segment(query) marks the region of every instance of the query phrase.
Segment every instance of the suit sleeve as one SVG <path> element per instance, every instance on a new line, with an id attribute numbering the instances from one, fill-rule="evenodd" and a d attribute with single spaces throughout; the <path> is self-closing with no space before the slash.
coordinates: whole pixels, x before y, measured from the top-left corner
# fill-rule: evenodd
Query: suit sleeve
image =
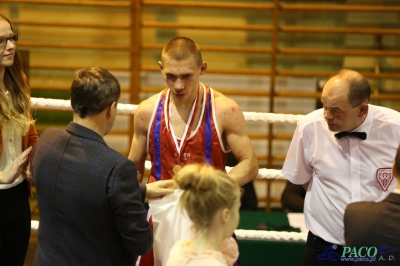
<path id="1" fill-rule="evenodd" d="M 351 225 L 349 223 L 351 214 L 350 213 L 351 211 L 348 204 L 345 210 L 344 217 L 344 232 L 345 242 L 346 246 L 350 245 L 351 241 L 349 232 L 350 230 Z"/>
<path id="2" fill-rule="evenodd" d="M 142 197 L 142 202 L 144 202 L 146 197 L 147 188 L 145 184 L 141 184 L 141 183 L 139 184 L 140 188 Z"/>
<path id="3" fill-rule="evenodd" d="M 369 212 L 368 210 L 372 207 L 370 202 L 357 202 L 348 204 L 345 210 L 344 217 L 344 232 L 345 242 L 346 246 L 358 247 L 365 244 L 365 239 L 369 234 L 368 229 L 366 230 L 372 219 L 373 221 L 375 217 L 367 217 Z"/>
<path id="4" fill-rule="evenodd" d="M 151 249 L 153 242 L 153 235 L 149 224 L 146 218 L 147 214 L 142 201 L 143 187 L 140 187 L 137 178 L 131 174 L 137 172 L 135 165 L 129 159 L 124 162 L 116 165 L 109 180 L 108 189 L 108 197 L 114 214 L 114 218 L 117 230 L 121 236 L 126 249 L 133 255 L 139 255 L 147 253 Z"/>
<path id="5" fill-rule="evenodd" d="M 306 193 L 305 189 L 300 185 L 296 185 L 290 182 L 291 181 L 286 181 L 286 185 L 282 194 L 281 198 L 281 202 L 284 209 L 288 209 L 289 211 L 298 212 L 303 212 L 304 208 L 304 204 Z"/>

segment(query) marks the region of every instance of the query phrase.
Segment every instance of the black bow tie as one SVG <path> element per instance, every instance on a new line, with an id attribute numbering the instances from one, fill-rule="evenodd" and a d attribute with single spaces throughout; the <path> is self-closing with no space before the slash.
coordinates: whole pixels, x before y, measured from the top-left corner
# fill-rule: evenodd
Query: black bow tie
<path id="1" fill-rule="evenodd" d="M 353 136 L 358 138 L 362 140 L 365 140 L 367 138 L 367 134 L 364 132 L 351 132 L 343 131 L 345 132 L 340 132 L 336 134 L 335 135 L 336 138 L 339 139 L 345 136 Z"/>

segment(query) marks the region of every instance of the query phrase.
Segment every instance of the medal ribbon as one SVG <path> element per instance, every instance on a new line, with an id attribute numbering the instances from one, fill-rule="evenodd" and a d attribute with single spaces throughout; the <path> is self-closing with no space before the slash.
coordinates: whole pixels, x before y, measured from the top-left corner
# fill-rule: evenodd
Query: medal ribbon
<path id="1" fill-rule="evenodd" d="M 169 109 L 169 125 L 171 132 L 172 137 L 177 151 L 179 155 L 178 164 L 179 166 L 180 161 L 181 151 L 184 150 L 184 147 L 190 135 L 190 131 L 194 121 L 195 114 L 197 109 L 199 96 L 200 86 L 198 89 L 197 95 L 196 97 L 189 116 L 188 121 L 189 123 L 186 124 L 184 132 L 181 139 L 179 145 L 171 123 L 172 117 L 171 107 L 168 101 Z"/>
<path id="2" fill-rule="evenodd" d="M 211 160 L 212 140 L 212 134 L 211 115 L 211 92 L 210 94 L 206 94 L 206 98 L 207 100 L 206 105 L 207 103 L 206 115 L 205 134 L 204 139 L 205 137 L 205 159 L 207 164 L 211 165 Z"/>
<path id="3" fill-rule="evenodd" d="M 162 114 L 163 104 L 165 100 L 165 96 L 161 94 L 161 99 L 160 99 L 158 104 L 156 118 L 154 128 L 154 151 L 155 155 L 154 166 L 154 173 L 156 180 L 161 180 L 162 165 L 161 158 L 161 132 Z"/>

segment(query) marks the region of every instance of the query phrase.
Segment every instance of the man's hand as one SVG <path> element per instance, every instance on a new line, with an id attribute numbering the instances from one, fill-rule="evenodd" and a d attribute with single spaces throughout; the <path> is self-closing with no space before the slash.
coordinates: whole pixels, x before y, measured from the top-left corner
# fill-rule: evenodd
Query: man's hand
<path id="1" fill-rule="evenodd" d="M 24 167 L 24 166 L 27 160 L 28 160 L 28 156 L 32 149 L 32 147 L 29 147 L 17 157 L 15 158 L 7 172 L 0 172 L 0 183 L 5 184 L 10 184 L 14 182 L 21 174 L 23 171 L 25 174 Z"/>
<path id="2" fill-rule="evenodd" d="M 146 197 L 149 198 L 153 198 L 159 196 L 163 196 L 168 194 L 172 194 L 174 190 L 174 181 L 172 180 L 161 180 L 159 181 L 146 184 Z"/>

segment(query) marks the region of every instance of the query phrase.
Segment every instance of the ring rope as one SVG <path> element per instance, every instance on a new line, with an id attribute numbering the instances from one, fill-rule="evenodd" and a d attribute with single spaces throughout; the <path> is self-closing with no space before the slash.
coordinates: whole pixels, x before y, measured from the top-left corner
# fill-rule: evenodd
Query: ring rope
<path id="1" fill-rule="evenodd" d="M 256 240 L 269 241 L 290 242 L 306 242 L 307 240 L 307 233 L 292 232 L 272 231 L 251 230 L 237 229 L 235 232 L 236 237 L 241 240 Z"/>
<path id="2" fill-rule="evenodd" d="M 248 112 L 243 112 L 244 117 L 246 121 L 258 122 L 275 123 L 296 123 L 305 116 L 304 115 L 282 114 L 270 113 Z M 53 99 L 39 98 L 31 98 L 32 106 L 39 108 L 58 110 L 72 110 L 70 100 Z M 118 103 L 117 110 L 117 114 L 134 114 L 138 106 L 137 105 L 129 104 Z"/>
<path id="3" fill-rule="evenodd" d="M 290 232 L 272 231 L 249 230 L 238 229 L 234 231 L 237 239 L 242 240 L 253 240 L 268 241 L 291 242 L 306 242 L 307 238 L 307 233 Z M 39 221 L 35 220 L 31 220 L 31 230 L 37 231 L 39 227 Z"/>

